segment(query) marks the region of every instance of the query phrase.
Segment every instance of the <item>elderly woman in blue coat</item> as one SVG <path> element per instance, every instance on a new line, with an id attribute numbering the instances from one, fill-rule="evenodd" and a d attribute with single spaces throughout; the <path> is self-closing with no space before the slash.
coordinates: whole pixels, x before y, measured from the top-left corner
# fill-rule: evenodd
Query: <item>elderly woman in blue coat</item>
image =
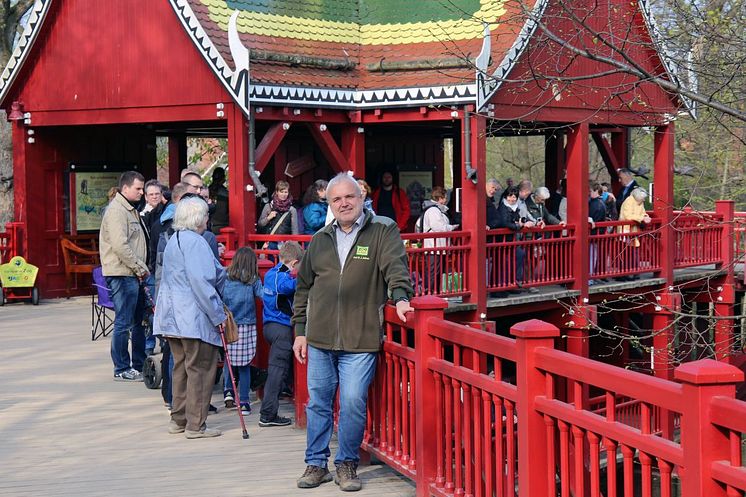
<path id="1" fill-rule="evenodd" d="M 218 328 L 224 323 L 226 316 L 220 296 L 225 280 L 225 270 L 215 258 L 207 242 L 201 235 L 207 228 L 208 206 L 201 198 L 189 198 L 180 201 L 177 205 L 172 226 L 176 232 L 170 238 L 165 249 L 162 280 L 157 299 L 153 333 L 167 338 L 173 355 L 174 365 L 172 381 L 173 396 L 169 434 L 185 433 L 186 438 L 202 438 L 220 436 L 221 432 L 215 429 L 208 429 L 205 423 L 215 377 L 219 348 L 222 344 Z"/>

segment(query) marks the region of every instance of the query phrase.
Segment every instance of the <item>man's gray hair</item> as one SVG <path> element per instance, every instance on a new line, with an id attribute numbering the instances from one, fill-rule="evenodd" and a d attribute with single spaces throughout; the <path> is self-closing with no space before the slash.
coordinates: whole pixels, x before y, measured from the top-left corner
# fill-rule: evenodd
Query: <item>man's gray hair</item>
<path id="1" fill-rule="evenodd" d="M 497 186 L 501 185 L 500 184 L 499 181 L 495 178 L 490 178 L 486 180 L 486 184 L 493 184 Z"/>
<path id="2" fill-rule="evenodd" d="M 549 190 L 545 186 L 541 186 L 537 188 L 536 187 L 535 194 L 536 196 L 545 200 L 549 199 L 551 196 Z"/>
<path id="3" fill-rule="evenodd" d="M 344 182 L 348 182 L 352 185 L 354 185 L 359 195 L 362 195 L 362 191 L 359 184 L 355 178 L 347 173 L 338 173 L 334 178 L 331 179 L 327 185 L 327 192 L 331 191 L 335 187 L 339 184 Z"/>
<path id="4" fill-rule="evenodd" d="M 196 231 L 207 220 L 208 214 L 208 208 L 207 204 L 203 199 L 195 197 L 190 197 L 182 200 L 177 203 L 172 226 L 175 231 L 189 230 Z"/>
<path id="5" fill-rule="evenodd" d="M 639 188 L 635 188 L 631 191 L 630 195 L 635 198 L 638 202 L 646 199 L 648 195 L 647 191 L 645 189 L 638 187 Z"/>
<path id="6" fill-rule="evenodd" d="M 528 191 L 533 190 L 533 185 L 531 181 L 526 179 L 523 179 L 518 185 L 519 191 Z"/>

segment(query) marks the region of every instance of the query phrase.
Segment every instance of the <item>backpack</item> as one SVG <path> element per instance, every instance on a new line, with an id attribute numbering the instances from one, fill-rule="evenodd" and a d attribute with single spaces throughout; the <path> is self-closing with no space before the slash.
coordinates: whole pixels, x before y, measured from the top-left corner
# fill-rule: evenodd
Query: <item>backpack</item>
<path id="1" fill-rule="evenodd" d="M 426 212 L 432 208 L 436 208 L 439 206 L 435 205 L 429 205 L 431 206 L 427 207 L 417 219 L 415 223 L 414 230 L 417 233 L 423 233 L 424 223 L 424 217 Z M 430 229 L 429 228 L 428 232 L 432 230 Z"/>

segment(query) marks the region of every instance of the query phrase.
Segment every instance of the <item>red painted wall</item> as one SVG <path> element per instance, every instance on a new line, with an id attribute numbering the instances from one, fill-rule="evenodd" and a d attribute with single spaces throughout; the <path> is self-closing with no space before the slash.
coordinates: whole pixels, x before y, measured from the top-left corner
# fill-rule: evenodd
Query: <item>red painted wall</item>
<path id="1" fill-rule="evenodd" d="M 25 111 L 54 111 L 175 106 L 229 102 L 230 98 L 195 47 L 166 1 L 140 0 L 112 1 L 90 0 L 67 0 L 53 4 L 42 33 L 11 94 L 19 91 Z M 9 105 L 15 98 L 8 98 L 5 103 Z"/>
<path id="2" fill-rule="evenodd" d="M 24 111 L 33 113 L 31 126 L 18 125 L 14 133 L 14 162 L 16 219 L 26 222 L 30 262 L 40 267 L 38 283 L 44 297 L 60 296 L 66 287 L 58 238 L 66 232 L 63 220 L 63 173 L 71 162 L 113 162 L 138 164 L 147 178 L 155 176 L 155 139 L 153 133 L 140 123 L 170 121 L 196 121 L 215 120 L 215 102 L 230 102 L 230 98 L 195 47 L 167 2 L 147 0 L 102 1 L 98 0 L 67 0 L 53 3 L 42 32 L 4 104 L 21 99 Z M 35 143 L 27 144 L 27 130 L 33 127 Z M 99 126 L 104 123 L 132 123 L 137 125 Z M 98 126 L 54 126 L 50 124 L 77 125 L 94 124 Z M 90 288 L 86 281 L 80 281 L 80 288 Z"/>

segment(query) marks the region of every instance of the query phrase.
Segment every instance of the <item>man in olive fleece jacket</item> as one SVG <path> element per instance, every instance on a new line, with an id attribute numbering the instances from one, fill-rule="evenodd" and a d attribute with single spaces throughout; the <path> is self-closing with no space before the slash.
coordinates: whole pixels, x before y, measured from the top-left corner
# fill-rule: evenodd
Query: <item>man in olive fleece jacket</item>
<path id="1" fill-rule="evenodd" d="M 335 221 L 315 234 L 300 265 L 295 296 L 293 322 L 296 336 L 293 349 L 297 360 L 308 365 L 307 381 L 308 385 L 306 471 L 297 483 L 299 488 L 313 488 L 332 479 L 327 467 L 333 423 L 333 405 L 338 385 L 340 396 L 340 411 L 338 429 L 339 448 L 335 457 L 336 481 L 342 490 L 353 491 L 362 488 L 356 473 L 366 417 L 367 391 L 375 372 L 376 356 L 380 348 L 383 328 L 383 310 L 390 292 L 400 319 L 406 321 L 406 313 L 412 310 L 408 299 L 413 293 L 403 244 L 396 223 L 388 218 L 374 216 L 363 208 L 363 198 L 357 182 L 349 175 L 343 173 L 333 178 L 327 188 L 327 196 Z"/>

